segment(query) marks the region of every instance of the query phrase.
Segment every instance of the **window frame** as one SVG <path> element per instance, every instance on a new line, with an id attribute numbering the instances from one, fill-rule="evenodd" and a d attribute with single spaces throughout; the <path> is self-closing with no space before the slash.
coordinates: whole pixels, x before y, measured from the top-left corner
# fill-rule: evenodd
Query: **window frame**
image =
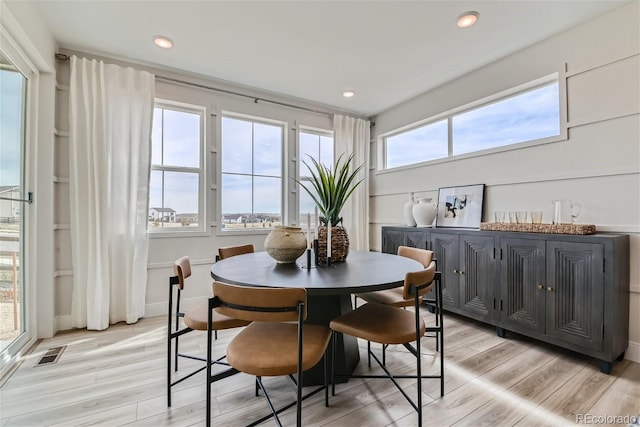
<path id="1" fill-rule="evenodd" d="M 305 178 L 301 176 L 300 171 L 302 163 L 302 160 L 307 160 L 302 155 L 300 148 L 301 134 L 302 133 L 312 134 L 321 137 L 330 137 L 332 140 L 332 153 L 333 151 L 332 160 L 332 164 L 335 163 L 336 156 L 335 135 L 333 130 L 301 125 L 297 128 L 296 139 L 296 151 L 297 155 L 296 170 L 296 180 L 301 181 L 310 182 L 310 177 Z M 296 195 L 295 212 L 295 218 L 298 218 L 297 223 L 301 224 L 302 222 L 301 217 L 302 213 L 300 210 L 301 195 L 305 190 L 296 181 L 295 186 Z"/>
<path id="2" fill-rule="evenodd" d="M 567 140 L 566 80 L 562 71 L 558 71 L 539 78 L 463 105 L 378 135 L 377 139 L 377 163 L 380 167 L 376 168 L 376 174 L 399 171 L 429 165 L 449 162 L 463 159 L 476 157 L 534 146 Z M 509 99 L 555 83 L 558 85 L 559 123 L 559 134 L 547 137 L 494 147 L 476 151 L 453 155 L 453 118 L 458 115 Z M 448 156 L 443 158 L 409 164 L 391 168 L 387 168 L 387 138 L 395 136 L 443 120 L 448 120 Z"/>
<path id="3" fill-rule="evenodd" d="M 213 186 L 216 190 L 216 195 L 215 199 L 216 207 L 215 211 L 216 218 L 215 223 L 217 236 L 265 235 L 274 229 L 273 227 L 269 228 L 259 228 L 255 227 L 244 229 L 231 231 L 227 231 L 222 227 L 223 223 L 222 219 L 223 215 L 222 210 L 222 178 L 223 174 L 222 167 L 223 138 L 222 133 L 222 122 L 224 118 L 229 118 L 247 121 L 255 123 L 282 127 L 281 166 L 281 184 L 280 188 L 281 196 L 281 202 L 280 206 L 281 214 L 281 225 L 289 225 L 288 204 L 287 196 L 289 192 L 289 187 L 287 182 L 289 178 L 288 166 L 288 139 L 289 123 L 285 121 L 227 110 L 222 110 L 217 116 L 217 141 L 219 141 L 218 148 L 216 151 L 216 172 L 215 177 L 217 185 Z"/>
<path id="4" fill-rule="evenodd" d="M 200 115 L 199 167 L 172 166 L 156 165 L 152 164 L 152 151 L 150 155 L 150 173 L 153 171 L 193 173 L 198 173 L 198 227 L 176 227 L 162 228 L 158 231 L 154 231 L 148 226 L 147 231 L 150 238 L 185 237 L 191 237 L 206 236 L 210 235 L 209 227 L 208 212 L 206 201 L 206 187 L 207 168 L 206 155 L 207 127 L 206 120 L 208 116 L 207 108 L 204 106 L 161 98 L 156 97 L 154 101 L 154 109 L 159 108 Z M 147 211 L 151 209 L 150 201 Z"/>

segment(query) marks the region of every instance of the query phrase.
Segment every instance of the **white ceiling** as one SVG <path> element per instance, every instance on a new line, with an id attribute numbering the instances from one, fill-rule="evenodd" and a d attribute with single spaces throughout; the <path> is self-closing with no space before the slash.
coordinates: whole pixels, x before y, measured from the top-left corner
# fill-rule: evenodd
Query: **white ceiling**
<path id="1" fill-rule="evenodd" d="M 93 53 L 99 53 L 167 67 L 316 102 L 360 115 L 371 116 L 504 56 L 621 6 L 629 1 L 598 0 L 502 1 L 397 1 L 200 1 L 34 0 L 61 47 Z M 459 30 L 455 24 L 457 16 L 468 10 L 478 11 L 481 17 L 475 27 Z M 152 35 L 165 34 L 175 41 L 174 49 L 164 50 L 152 45 Z M 344 89 L 354 89 L 357 95 L 349 100 L 340 95 Z"/>

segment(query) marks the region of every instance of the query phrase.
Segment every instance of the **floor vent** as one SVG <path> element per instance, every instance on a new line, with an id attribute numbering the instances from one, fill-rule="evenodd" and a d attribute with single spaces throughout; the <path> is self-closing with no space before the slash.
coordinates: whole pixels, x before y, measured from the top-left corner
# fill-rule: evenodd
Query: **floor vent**
<path id="1" fill-rule="evenodd" d="M 50 365 L 56 363 L 59 359 L 63 352 L 66 346 L 61 346 L 57 347 L 49 348 L 41 358 L 35 366 L 39 366 Z"/>

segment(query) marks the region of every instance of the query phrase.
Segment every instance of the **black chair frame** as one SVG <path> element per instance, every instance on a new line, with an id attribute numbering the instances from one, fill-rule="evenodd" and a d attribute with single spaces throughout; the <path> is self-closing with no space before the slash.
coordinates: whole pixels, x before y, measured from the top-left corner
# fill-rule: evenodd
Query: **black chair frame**
<path id="1" fill-rule="evenodd" d="M 411 285 L 410 292 L 414 297 L 415 322 L 416 334 L 415 347 L 409 343 L 402 344 L 416 357 L 417 372 L 416 375 L 394 375 L 387 369 L 385 365 L 371 350 L 370 342 L 367 349 L 368 356 L 373 358 L 384 371 L 386 375 L 369 375 L 337 374 L 335 371 L 335 348 L 334 343 L 336 331 L 332 331 L 331 346 L 332 344 L 332 395 L 335 396 L 335 386 L 337 377 L 346 378 L 361 378 L 365 379 L 378 378 L 383 378 L 390 379 L 405 398 L 418 413 L 418 426 L 422 426 L 422 379 L 440 379 L 440 394 L 444 397 L 444 349 L 442 307 L 436 307 L 437 311 L 436 315 L 439 316 L 437 326 L 425 328 L 425 333 L 435 331 L 440 350 L 440 375 L 422 375 L 420 337 L 420 314 L 419 310 L 420 304 L 419 291 L 429 286 L 430 283 L 422 285 Z M 395 379 L 412 378 L 417 380 L 417 402 L 415 402 L 409 397 Z M 442 295 L 441 272 L 436 272 L 432 283 L 435 283 L 436 293 L 436 302 L 442 302 Z"/>
<path id="2" fill-rule="evenodd" d="M 296 425 L 301 427 L 301 407 L 302 401 L 325 389 L 325 406 L 329 405 L 327 378 L 328 370 L 328 358 L 326 352 L 323 358 L 325 375 L 323 385 L 302 396 L 302 381 L 303 377 L 302 364 L 302 349 L 304 321 L 303 323 L 304 303 L 300 301 L 297 306 L 274 307 L 263 307 L 240 305 L 222 301 L 218 296 L 214 296 L 209 299 L 208 336 L 207 357 L 210 361 L 212 354 L 212 346 L 213 338 L 212 334 L 213 312 L 215 308 L 224 306 L 235 309 L 256 312 L 287 312 L 298 311 L 298 364 L 297 379 L 292 375 L 287 375 L 296 388 L 296 400 L 278 409 L 274 407 L 260 376 L 256 376 L 256 396 L 258 392 L 258 388 L 262 391 L 271 413 L 251 423 L 247 427 L 255 426 L 273 417 L 278 426 L 282 427 L 278 414 L 290 408 L 295 405 L 297 414 Z M 206 427 L 211 427 L 211 383 L 240 372 L 233 368 L 212 376 L 211 369 L 212 364 L 206 364 L 207 372 L 206 411 L 207 416 Z"/>
<path id="3" fill-rule="evenodd" d="M 434 335 L 428 336 L 436 339 L 436 351 L 440 351 L 440 347 L 443 343 L 443 328 L 439 326 L 442 325 L 442 304 L 441 300 L 442 296 L 442 292 L 438 293 L 436 289 L 434 298 L 430 298 L 422 297 L 422 303 L 426 304 L 428 312 L 436 314 L 435 321 L 436 319 L 435 328 L 428 328 L 425 334 L 425 337 L 427 332 L 434 332 Z M 384 343 L 382 346 L 382 364 L 386 364 L 386 350 L 389 345 Z M 368 341 L 368 367 L 371 368 L 371 343 Z M 436 263 L 436 270 L 437 268 L 437 259 L 433 257 L 432 261 Z"/>
<path id="4" fill-rule="evenodd" d="M 224 355 L 208 364 L 206 362 L 211 359 L 211 354 L 206 358 L 180 353 L 179 348 L 179 337 L 194 330 L 188 327 L 180 328 L 180 319 L 184 317 L 184 312 L 180 310 L 181 293 L 178 276 L 170 276 L 169 281 L 168 316 L 167 335 L 167 406 L 171 407 L 172 403 L 171 394 L 171 388 L 180 383 L 203 371 L 211 364 L 220 364 L 228 367 L 227 363 L 223 361 L 225 357 Z M 172 382 L 172 364 L 174 372 L 178 372 L 179 357 L 194 360 L 201 361 L 204 365 L 181 377 Z M 175 303 L 175 312 L 173 311 L 174 299 L 174 293 L 176 294 Z M 175 340 L 175 344 L 172 352 L 172 341 Z M 175 316 L 175 325 L 172 321 Z M 174 285 L 176 288 L 176 292 L 174 290 Z"/>

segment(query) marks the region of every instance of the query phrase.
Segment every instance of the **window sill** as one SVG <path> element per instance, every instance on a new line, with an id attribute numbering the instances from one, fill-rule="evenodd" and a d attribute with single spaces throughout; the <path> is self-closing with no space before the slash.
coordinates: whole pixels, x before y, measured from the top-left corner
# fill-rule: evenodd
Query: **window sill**
<path id="1" fill-rule="evenodd" d="M 192 231 L 183 231 L 161 232 L 148 232 L 149 239 L 166 238 L 179 238 L 202 237 L 206 237 L 211 236 L 209 232 L 201 230 L 196 230 Z"/>

